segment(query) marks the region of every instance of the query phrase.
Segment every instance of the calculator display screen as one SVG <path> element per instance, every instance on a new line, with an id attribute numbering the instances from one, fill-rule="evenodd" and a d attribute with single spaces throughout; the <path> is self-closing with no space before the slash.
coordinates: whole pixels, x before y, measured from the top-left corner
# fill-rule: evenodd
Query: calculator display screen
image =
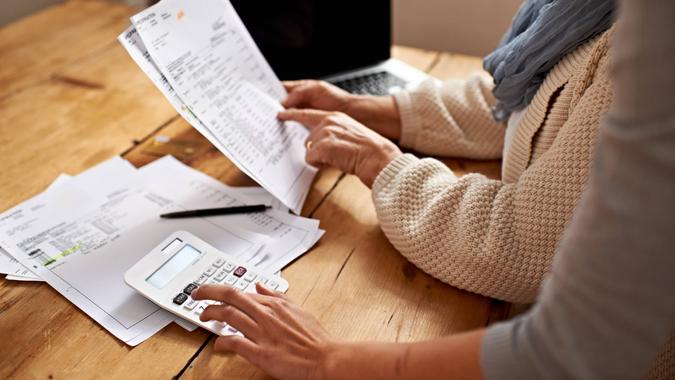
<path id="1" fill-rule="evenodd" d="M 166 285 L 179 273 L 196 260 L 201 254 L 201 252 L 187 244 L 177 252 L 151 275 L 145 280 L 150 284 L 161 289 Z"/>

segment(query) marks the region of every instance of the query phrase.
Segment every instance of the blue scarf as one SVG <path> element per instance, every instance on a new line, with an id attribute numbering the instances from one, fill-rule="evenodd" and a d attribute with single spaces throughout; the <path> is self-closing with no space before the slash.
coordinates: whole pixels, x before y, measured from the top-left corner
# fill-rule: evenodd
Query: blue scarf
<path id="1" fill-rule="evenodd" d="M 493 113 L 496 120 L 503 122 L 507 121 L 511 113 L 525 108 L 530 102 L 549 71 L 555 65 L 566 55 L 588 40 L 609 28 L 613 22 L 615 5 L 613 0 L 526 0 L 521 6 L 512 23 L 496 50 L 484 58 L 483 67 L 493 76 L 495 84 L 493 93 L 497 100 Z"/>

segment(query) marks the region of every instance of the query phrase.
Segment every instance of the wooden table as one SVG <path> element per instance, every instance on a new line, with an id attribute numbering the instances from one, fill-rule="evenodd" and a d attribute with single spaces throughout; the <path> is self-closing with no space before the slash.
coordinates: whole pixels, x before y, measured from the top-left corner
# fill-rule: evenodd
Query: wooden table
<path id="1" fill-rule="evenodd" d="M 118 153 L 138 167 L 158 158 L 144 151 L 156 135 L 162 135 L 203 148 L 203 153 L 182 161 L 232 186 L 254 184 L 177 114 L 114 39 L 128 24 L 128 18 L 137 10 L 99 1 L 74 0 L 53 7 L 0 29 L 0 210 L 5 210 L 41 192 L 61 172 L 76 174 Z M 317 176 L 302 214 L 319 220 L 327 232 L 317 246 L 282 272 L 291 285 L 289 295 L 315 314 L 334 336 L 349 340 L 411 341 L 441 336 L 479 327 L 504 316 L 507 308 L 505 304 L 447 286 L 416 269 L 391 246 L 379 228 L 369 190 L 353 176 L 326 169 Z M 262 373 L 237 356 L 215 354 L 212 349 L 213 336 L 202 330 L 189 333 L 173 324 L 134 349 L 119 341 L 46 284 L 0 280 L 0 288 L 0 378 L 209 378 L 266 378 Z M 481 66 L 478 58 L 394 46 L 393 55 L 441 79 L 460 78 Z M 446 159 L 446 163 L 459 174 L 477 170 L 491 177 L 499 177 L 499 163 Z"/>

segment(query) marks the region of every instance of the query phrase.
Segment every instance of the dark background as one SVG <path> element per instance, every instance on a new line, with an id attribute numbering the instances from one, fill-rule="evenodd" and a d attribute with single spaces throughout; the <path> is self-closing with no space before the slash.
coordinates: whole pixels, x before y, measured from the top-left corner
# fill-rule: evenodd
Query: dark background
<path id="1" fill-rule="evenodd" d="M 237 0 L 230 0 L 255 41 L 279 78 L 283 80 L 289 79 L 314 78 L 379 62 L 389 58 L 391 41 L 391 9 L 390 0 Z"/>

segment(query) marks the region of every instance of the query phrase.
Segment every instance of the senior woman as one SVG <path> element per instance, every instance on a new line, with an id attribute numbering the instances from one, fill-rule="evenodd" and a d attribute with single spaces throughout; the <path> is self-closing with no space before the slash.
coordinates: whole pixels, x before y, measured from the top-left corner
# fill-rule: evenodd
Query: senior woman
<path id="1" fill-rule="evenodd" d="M 453 286 L 491 297 L 518 303 L 532 302 L 551 263 L 555 248 L 587 181 L 590 161 L 599 124 L 611 101 L 612 88 L 608 79 L 608 51 L 612 28 L 614 5 L 609 0 L 577 1 L 528 0 L 522 6 L 497 50 L 485 58 L 485 66 L 492 78 L 477 74 L 465 80 L 439 83 L 431 78 L 411 92 L 402 92 L 391 97 L 354 96 L 324 82 L 304 81 L 286 83 L 289 95 L 285 103 L 287 110 L 278 114 L 282 120 L 297 120 L 312 129 L 308 140 L 307 162 L 317 166 L 331 166 L 356 175 L 370 188 L 381 228 L 392 243 L 405 257 L 424 271 Z M 422 154 L 488 159 L 503 157 L 502 180 L 492 180 L 476 173 L 459 178 L 441 162 L 404 153 L 388 139 L 398 140 L 400 145 Z"/>
<path id="2" fill-rule="evenodd" d="M 217 338 L 215 350 L 234 351 L 279 379 L 483 379 L 637 379 L 644 375 L 675 328 L 675 302 L 672 296 L 675 280 L 673 275 L 675 236 L 672 232 L 675 195 L 675 112 L 671 103 L 675 96 L 675 23 L 675 3 L 671 0 L 621 0 L 623 14 L 616 40 L 613 76 L 617 85 L 612 107 L 602 127 L 588 187 L 562 242 L 536 306 L 520 318 L 483 329 L 422 342 L 406 343 L 340 342 L 329 336 L 316 319 L 286 297 L 258 285 L 258 294 L 245 294 L 227 286 L 201 286 L 192 296 L 196 299 L 215 299 L 223 303 L 208 306 L 200 316 L 201 320 L 224 320 L 245 334 Z M 338 153 L 352 148 L 353 141 L 364 141 L 376 148 L 364 152 L 383 152 L 384 169 L 366 167 L 364 158 L 340 162 L 364 180 L 377 183 L 397 161 L 434 175 L 440 192 L 453 184 L 439 165 L 407 159 L 384 140 L 373 137 L 374 133 L 343 115 L 326 125 L 342 125 L 344 129 L 335 129 L 336 137 L 321 138 L 321 116 L 313 111 L 302 115 L 314 128 L 313 145 L 329 144 L 338 146 Z M 675 379 L 673 363 L 675 348 L 672 338 L 648 376 L 657 379 Z M 594 115 L 585 99 L 599 81 L 593 80 L 583 92 L 566 95 L 564 87 L 556 99 L 572 96 L 568 120 L 581 118 L 579 109 Z M 563 121 L 551 147 L 538 156 L 537 163 L 555 146 L 568 124 Z M 596 51 L 589 59 L 602 67 L 604 52 Z M 397 181 L 401 169 L 394 168 L 387 181 Z M 485 181 L 471 180 L 467 186 L 481 187 Z M 539 170 L 557 170 L 555 164 Z M 581 138 L 576 149 L 584 150 Z"/>

